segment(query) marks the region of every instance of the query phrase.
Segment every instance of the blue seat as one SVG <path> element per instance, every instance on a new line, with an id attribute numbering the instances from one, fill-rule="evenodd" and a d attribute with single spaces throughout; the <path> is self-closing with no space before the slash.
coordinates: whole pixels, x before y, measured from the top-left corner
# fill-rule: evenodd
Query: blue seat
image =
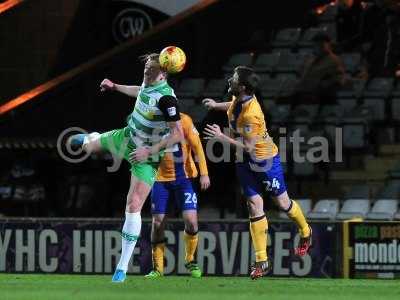
<path id="1" fill-rule="evenodd" d="M 253 67 L 256 72 L 262 73 L 266 72 L 270 73 L 274 72 L 277 65 L 278 64 L 281 53 L 279 52 L 274 52 L 270 53 L 263 53 L 259 55 L 256 59 Z"/>
<path id="2" fill-rule="evenodd" d="M 366 98 L 388 98 L 390 95 L 394 87 L 394 78 L 387 78 L 382 77 L 378 78 L 374 78 L 367 83 L 365 90 L 364 88 L 363 97 Z"/>
<path id="3" fill-rule="evenodd" d="M 361 54 L 359 53 L 343 53 L 345 54 L 340 55 L 340 57 L 344 65 L 346 73 L 354 74 L 356 73 L 360 70 L 361 58 Z"/>
<path id="4" fill-rule="evenodd" d="M 343 204 L 343 206 L 339 213 L 336 217 L 336 219 L 341 220 L 346 220 L 356 218 L 365 218 L 370 209 L 370 200 L 368 199 L 347 199 Z"/>
<path id="5" fill-rule="evenodd" d="M 276 36 L 272 42 L 272 47 L 277 48 L 291 48 L 295 47 L 297 42 L 299 39 L 301 35 L 301 28 L 286 28 L 277 32 Z"/>
<path id="6" fill-rule="evenodd" d="M 252 53 L 241 53 L 237 54 L 233 54 L 229 59 L 223 66 L 222 68 L 225 73 L 232 73 L 235 67 L 240 66 L 238 65 L 247 66 L 251 67 L 250 66 L 252 65 L 253 57 Z"/>

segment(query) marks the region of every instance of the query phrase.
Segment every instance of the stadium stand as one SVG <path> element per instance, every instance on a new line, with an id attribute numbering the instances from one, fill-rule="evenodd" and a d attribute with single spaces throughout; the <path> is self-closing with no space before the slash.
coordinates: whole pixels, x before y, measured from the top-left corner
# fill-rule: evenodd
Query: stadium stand
<path id="1" fill-rule="evenodd" d="M 338 14 L 337 5 L 328 4 L 317 19 L 317 23 L 309 27 L 297 26 L 276 28 L 267 41 L 268 47 L 258 52 L 243 48 L 232 51 L 214 67 L 220 72 L 207 73 L 194 71 L 179 78 L 176 91 L 180 99 L 182 111 L 190 114 L 198 126 L 211 116 L 200 104 L 200 99 L 207 97 L 222 99 L 227 89 L 226 79 L 236 65 L 245 65 L 254 67 L 261 77 L 260 92 L 261 97 L 260 102 L 264 103 L 267 114 L 267 123 L 274 138 L 278 138 L 279 126 L 285 126 L 291 134 L 298 128 L 304 135 L 317 134 L 328 137 L 329 141 L 335 141 L 337 127 L 342 128 L 344 162 L 335 164 L 315 164 L 294 162 L 292 155 L 288 155 L 287 176 L 289 181 L 301 181 L 303 187 L 294 189 L 293 194 L 309 198 L 313 192 L 311 188 L 307 188 L 307 184 L 316 180 L 329 191 L 331 195 L 317 195 L 313 200 L 335 197 L 342 199 L 399 199 L 396 182 L 388 178 L 399 178 L 400 171 L 395 167 L 376 172 L 382 180 L 375 182 L 351 179 L 351 174 L 362 174 L 367 167 L 365 157 L 372 154 L 378 159 L 384 155 L 379 152 L 379 145 L 373 140 L 376 128 L 380 129 L 383 137 L 384 132 L 392 132 L 386 143 L 398 143 L 400 135 L 397 123 L 400 119 L 400 82 L 393 77 L 361 78 L 357 75 L 364 66 L 365 58 L 359 48 L 350 49 L 340 53 L 340 57 L 344 64 L 348 83 L 336 91 L 336 105 L 301 105 L 296 107 L 287 101 L 295 91 L 305 60 L 313 55 L 312 44 L 313 37 L 322 30 L 330 35 L 335 40 L 335 22 Z M 9 143 L 0 144 L 0 148 L 7 149 L 16 148 Z M 345 189 L 349 182 L 357 184 L 349 191 Z M 382 187 L 375 194 L 370 186 L 375 185 Z M 337 181 L 335 176 L 341 174 L 348 179 Z M 311 214 L 319 212 L 318 201 Z M 369 174 L 373 173 L 373 169 L 368 169 Z M 394 153 L 389 156 L 394 157 L 399 154 Z M 28 140 L 20 145 L 29 144 Z M 355 161 L 362 161 L 358 166 Z M 329 188 L 330 184 L 336 188 Z"/>
<path id="2" fill-rule="evenodd" d="M 373 205 L 371 211 L 367 214 L 366 218 L 370 220 L 386 220 L 391 221 L 393 218 L 398 207 L 398 200 L 396 199 L 377 199 Z"/>
<path id="3" fill-rule="evenodd" d="M 330 220 L 334 220 L 336 216 L 339 211 L 339 199 L 322 199 L 317 202 L 312 210 L 307 216 L 308 218 L 312 220 L 319 219 Z"/>
<path id="4" fill-rule="evenodd" d="M 348 199 L 346 200 L 345 200 L 342 207 L 340 211 L 336 216 L 336 219 L 341 220 L 347 220 L 357 218 L 365 218 L 370 208 L 370 200 L 368 199 Z"/>

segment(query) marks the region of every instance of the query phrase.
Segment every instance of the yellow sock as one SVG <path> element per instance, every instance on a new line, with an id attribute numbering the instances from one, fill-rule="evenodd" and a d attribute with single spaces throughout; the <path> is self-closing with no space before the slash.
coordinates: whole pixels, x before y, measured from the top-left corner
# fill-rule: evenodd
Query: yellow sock
<path id="1" fill-rule="evenodd" d="M 250 219 L 250 231 L 252 239 L 253 246 L 255 250 L 256 262 L 265 261 L 267 260 L 267 235 L 266 235 L 268 228 L 268 224 L 265 214 L 264 216 L 253 218 Z"/>
<path id="2" fill-rule="evenodd" d="M 186 263 L 194 261 L 194 255 L 197 248 L 198 240 L 198 235 L 197 233 L 193 235 L 186 233 L 186 231 L 184 231 L 185 251 L 185 261 Z"/>
<path id="3" fill-rule="evenodd" d="M 161 273 L 163 273 L 164 265 L 164 253 L 165 243 L 158 243 L 152 245 L 152 253 L 153 265 L 153 269 L 158 271 Z"/>
<path id="4" fill-rule="evenodd" d="M 293 199 L 292 202 L 292 206 L 288 212 L 287 213 L 288 217 L 295 222 L 298 228 L 299 228 L 299 232 L 301 237 L 308 237 L 310 234 L 310 229 L 308 224 L 305 218 L 301 208 Z"/>

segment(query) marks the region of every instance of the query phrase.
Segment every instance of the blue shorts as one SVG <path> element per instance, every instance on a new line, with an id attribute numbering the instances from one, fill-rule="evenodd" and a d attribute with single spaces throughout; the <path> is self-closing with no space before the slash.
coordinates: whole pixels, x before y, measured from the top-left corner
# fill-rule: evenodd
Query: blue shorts
<path id="1" fill-rule="evenodd" d="M 269 192 L 273 196 L 278 196 L 286 191 L 286 186 L 280 161 L 280 157 L 279 154 L 269 159 L 261 161 L 255 161 L 247 158 L 244 162 L 237 163 L 236 166 L 237 175 L 245 196 L 250 197 L 256 195 L 262 195 L 263 191 Z"/>
<path id="2" fill-rule="evenodd" d="M 186 178 L 185 178 L 167 182 L 162 182 L 156 181 L 152 187 L 151 200 L 151 208 L 152 214 L 167 214 L 169 200 L 173 198 L 177 207 L 182 211 L 191 210 L 197 210 L 197 196 L 193 188 L 191 180 Z"/>

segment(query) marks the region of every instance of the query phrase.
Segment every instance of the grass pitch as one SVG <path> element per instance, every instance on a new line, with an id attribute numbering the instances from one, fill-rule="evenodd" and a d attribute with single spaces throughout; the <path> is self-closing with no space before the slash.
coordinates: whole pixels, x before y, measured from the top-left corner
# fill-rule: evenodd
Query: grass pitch
<path id="1" fill-rule="evenodd" d="M 363 300 L 372 299 L 400 299 L 400 280 L 359 280 L 325 279 L 265 278 L 255 281 L 245 277 L 207 277 L 196 279 L 180 276 L 169 276 L 156 280 L 146 279 L 141 276 L 129 276 L 124 284 L 114 284 L 110 282 L 112 276 L 76 275 L 36 275 L 14 274 L 0 274 L 0 300 L 44 300 L 71 299 L 75 300 L 86 299 L 100 300 L 105 299 L 110 300 L 137 299 L 154 300 L 187 299 L 191 300 L 226 299 L 232 300 L 241 299 L 290 299 L 288 300 L 299 299 L 305 300 L 314 299 L 322 300 L 339 299 Z"/>

